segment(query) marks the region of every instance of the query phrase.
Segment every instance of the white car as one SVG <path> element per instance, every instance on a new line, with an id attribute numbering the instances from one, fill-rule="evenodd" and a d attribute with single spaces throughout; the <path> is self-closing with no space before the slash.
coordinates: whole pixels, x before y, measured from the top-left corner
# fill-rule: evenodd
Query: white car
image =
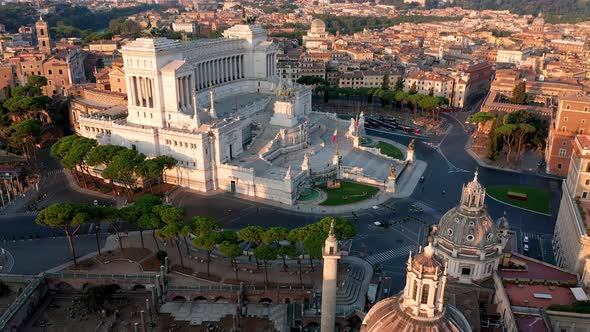
<path id="1" fill-rule="evenodd" d="M 523 241 L 525 243 L 529 243 L 529 237 L 528 236 L 524 236 Z"/>
<path id="2" fill-rule="evenodd" d="M 529 247 L 526 243 L 523 248 L 524 253 L 525 252 L 528 252 L 529 251 Z"/>
<path id="3" fill-rule="evenodd" d="M 375 221 L 373 224 L 378 227 L 383 227 L 383 223 L 379 221 Z"/>

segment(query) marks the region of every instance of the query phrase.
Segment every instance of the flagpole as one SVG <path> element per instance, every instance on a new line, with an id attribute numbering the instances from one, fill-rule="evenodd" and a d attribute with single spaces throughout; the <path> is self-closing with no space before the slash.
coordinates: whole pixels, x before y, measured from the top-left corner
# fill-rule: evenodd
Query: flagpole
<path id="1" fill-rule="evenodd" d="M 336 139 L 336 154 L 338 157 L 339 159 L 339 144 L 337 136 L 338 134 L 338 123 L 339 123 L 337 115 L 336 116 L 336 137 L 335 135 Z"/>

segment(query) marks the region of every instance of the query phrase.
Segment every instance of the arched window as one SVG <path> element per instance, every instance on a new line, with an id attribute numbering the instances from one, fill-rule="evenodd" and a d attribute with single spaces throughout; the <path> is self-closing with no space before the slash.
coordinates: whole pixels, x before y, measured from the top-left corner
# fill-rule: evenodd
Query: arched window
<path id="1" fill-rule="evenodd" d="M 412 298 L 416 300 L 418 287 L 416 283 L 414 283 Z"/>
<path id="2" fill-rule="evenodd" d="M 423 285 L 421 297 L 421 304 L 426 304 L 428 303 L 429 291 L 429 286 L 430 285 L 426 284 L 424 285 Z"/>

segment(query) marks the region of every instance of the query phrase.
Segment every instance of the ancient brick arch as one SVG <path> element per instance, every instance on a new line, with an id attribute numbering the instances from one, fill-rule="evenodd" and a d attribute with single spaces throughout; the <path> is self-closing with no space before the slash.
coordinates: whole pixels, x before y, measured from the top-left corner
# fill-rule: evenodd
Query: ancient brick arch
<path id="1" fill-rule="evenodd" d="M 202 296 L 198 296 L 194 298 L 193 297 L 193 302 L 202 303 L 206 303 L 208 301 L 206 297 Z"/>
<path id="2" fill-rule="evenodd" d="M 64 291 L 72 291 L 78 288 L 69 283 L 65 281 L 60 281 L 56 283 L 54 288 L 57 290 Z"/>
<path id="3" fill-rule="evenodd" d="M 215 303 L 229 303 L 234 302 L 229 299 L 223 296 L 217 296 L 214 300 Z"/>
<path id="4" fill-rule="evenodd" d="M 187 300 L 184 296 L 180 295 L 176 295 L 172 300 L 174 302 L 186 302 Z"/>
<path id="5" fill-rule="evenodd" d="M 262 298 L 257 302 L 260 304 L 272 304 L 273 302 L 274 301 L 270 298 L 266 297 Z"/>
<path id="6" fill-rule="evenodd" d="M 146 286 L 141 284 L 135 284 L 131 289 L 135 291 L 140 290 L 145 290 L 146 288 Z"/>

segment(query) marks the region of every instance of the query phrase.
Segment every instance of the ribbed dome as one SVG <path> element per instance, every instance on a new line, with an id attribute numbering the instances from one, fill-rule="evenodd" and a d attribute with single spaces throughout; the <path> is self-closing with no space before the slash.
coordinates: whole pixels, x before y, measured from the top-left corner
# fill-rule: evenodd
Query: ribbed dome
<path id="1" fill-rule="evenodd" d="M 433 319 L 416 319 L 403 310 L 400 304 L 400 298 L 396 296 L 382 300 L 372 307 L 365 317 L 361 327 L 361 332 L 412 332 L 416 331 L 425 332 L 462 332 L 471 330 L 463 315 L 456 310 L 449 310 L 449 306 L 441 315 Z M 452 316 L 458 314 L 458 317 Z"/>
<path id="2" fill-rule="evenodd" d="M 497 226 L 493 223 L 491 218 L 484 209 L 475 213 L 456 207 L 447 212 L 441 219 L 436 232 L 436 236 L 446 239 L 455 246 L 480 248 L 481 249 L 490 245 L 497 244 L 499 240 L 499 232 Z"/>
<path id="3" fill-rule="evenodd" d="M 478 172 L 476 171 L 474 175 L 474 179 L 463 187 L 463 189 L 460 205 L 448 211 L 441 219 L 436 229 L 436 236 L 446 239 L 456 247 L 468 247 L 481 249 L 496 244 L 500 240 L 498 227 L 492 220 L 485 208 L 485 188 L 478 181 Z"/>
<path id="4" fill-rule="evenodd" d="M 311 23 L 311 29 L 310 29 L 312 33 L 321 33 L 325 32 L 326 27 L 324 22 L 322 20 L 318 19 L 314 19 Z"/>

